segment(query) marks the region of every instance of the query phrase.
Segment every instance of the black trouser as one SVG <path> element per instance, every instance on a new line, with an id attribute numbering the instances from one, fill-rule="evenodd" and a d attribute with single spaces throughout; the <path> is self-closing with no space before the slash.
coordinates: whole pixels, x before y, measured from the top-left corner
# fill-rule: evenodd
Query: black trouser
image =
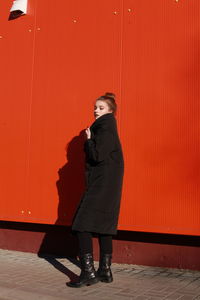
<path id="1" fill-rule="evenodd" d="M 83 255 L 89 253 L 93 253 L 92 234 L 93 233 L 87 232 L 77 232 L 77 236 L 79 241 L 80 255 Z M 98 234 L 99 245 L 101 254 L 112 254 L 112 235 L 100 234 Z"/>

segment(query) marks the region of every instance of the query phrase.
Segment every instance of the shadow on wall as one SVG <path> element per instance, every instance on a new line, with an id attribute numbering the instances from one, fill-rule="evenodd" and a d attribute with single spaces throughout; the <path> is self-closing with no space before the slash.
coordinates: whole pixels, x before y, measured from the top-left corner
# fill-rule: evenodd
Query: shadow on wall
<path id="1" fill-rule="evenodd" d="M 85 162 L 85 155 L 83 149 L 85 138 L 85 134 L 83 129 L 79 135 L 74 137 L 68 144 L 66 148 L 66 153 L 67 163 L 58 170 L 59 179 L 56 183 L 59 198 L 58 211 L 58 217 L 55 223 L 55 225 L 71 225 L 74 215 L 76 211 L 85 187 L 85 178 L 84 174 Z M 52 228 L 46 232 L 38 253 L 39 257 L 44 257 L 44 254 L 60 254 L 59 256 L 69 257 L 72 258 L 76 258 L 78 254 L 78 245 L 76 237 L 72 234 L 69 226 L 64 227 L 62 226 L 62 230 L 58 230 L 58 226 L 52 226 Z M 65 231 L 63 235 L 63 230 Z"/>

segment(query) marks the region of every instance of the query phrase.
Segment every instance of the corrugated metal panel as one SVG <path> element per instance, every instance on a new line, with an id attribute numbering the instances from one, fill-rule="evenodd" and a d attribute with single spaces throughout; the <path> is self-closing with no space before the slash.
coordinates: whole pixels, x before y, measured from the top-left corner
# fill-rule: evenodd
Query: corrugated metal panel
<path id="1" fill-rule="evenodd" d="M 123 93 L 122 110 L 122 135 L 127 165 L 124 192 L 120 222 L 120 228 L 146 231 L 194 234 L 200 234 L 200 223 L 199 194 L 200 175 L 199 140 L 200 134 L 199 111 L 199 77 L 200 73 L 199 54 L 200 45 L 199 40 L 199 1 L 141 1 L 126 1 L 124 24 L 123 71 L 122 78 Z M 132 12 L 128 12 L 128 8 L 132 8 Z"/>
<path id="2" fill-rule="evenodd" d="M 31 16 L 28 20 L 23 17 L 19 21 L 13 22 L 8 21 L 10 6 L 11 8 L 11 1 L 2 1 L 0 5 L 0 60 L 0 72 L 1 100 L 0 126 L 1 146 L 1 151 L 0 166 L 1 170 L 0 191 L 0 209 L 1 219 L 23 220 L 23 211 L 27 205 L 27 189 L 28 179 L 27 175 L 28 161 L 27 157 L 28 153 L 30 118 L 31 88 L 32 83 L 33 61 L 33 51 L 34 39 L 31 30 L 34 25 L 34 20 Z"/>
<path id="3" fill-rule="evenodd" d="M 79 132 L 92 122 L 92 106 L 95 98 L 107 91 L 112 91 L 117 94 L 119 105 L 118 123 L 124 149 L 126 168 L 119 229 L 190 234 L 200 235 L 199 172 L 199 8 L 199 0 L 133 0 L 87 1 L 76 0 L 59 2 L 59 7 L 55 7 L 55 1 L 29 0 L 28 15 L 12 21 L 7 20 L 12 0 L 1 3 L 0 12 L 1 58 L 2 106 L 1 127 L 2 155 L 0 159 L 1 171 L 1 189 L 0 218 L 6 220 L 64 224 L 69 224 L 84 187 L 83 172 L 84 159 L 82 149 L 83 137 Z"/>

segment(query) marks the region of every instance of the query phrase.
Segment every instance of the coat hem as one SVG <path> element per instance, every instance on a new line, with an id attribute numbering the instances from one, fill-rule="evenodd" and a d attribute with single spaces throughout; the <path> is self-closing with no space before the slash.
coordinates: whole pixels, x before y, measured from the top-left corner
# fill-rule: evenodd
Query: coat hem
<path id="1" fill-rule="evenodd" d="M 113 231 L 103 231 L 92 229 L 93 230 L 87 229 L 72 229 L 73 234 L 74 233 L 79 232 L 88 232 L 96 234 L 100 234 L 111 235 L 117 235 L 117 230 Z"/>

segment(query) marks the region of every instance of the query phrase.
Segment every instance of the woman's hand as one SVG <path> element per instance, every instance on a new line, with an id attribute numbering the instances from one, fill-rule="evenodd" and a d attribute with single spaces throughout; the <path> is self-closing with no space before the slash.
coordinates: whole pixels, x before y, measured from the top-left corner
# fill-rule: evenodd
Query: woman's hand
<path id="1" fill-rule="evenodd" d="M 87 129 L 85 131 L 87 138 L 87 139 L 91 139 L 91 132 L 89 127 L 87 127 Z"/>

